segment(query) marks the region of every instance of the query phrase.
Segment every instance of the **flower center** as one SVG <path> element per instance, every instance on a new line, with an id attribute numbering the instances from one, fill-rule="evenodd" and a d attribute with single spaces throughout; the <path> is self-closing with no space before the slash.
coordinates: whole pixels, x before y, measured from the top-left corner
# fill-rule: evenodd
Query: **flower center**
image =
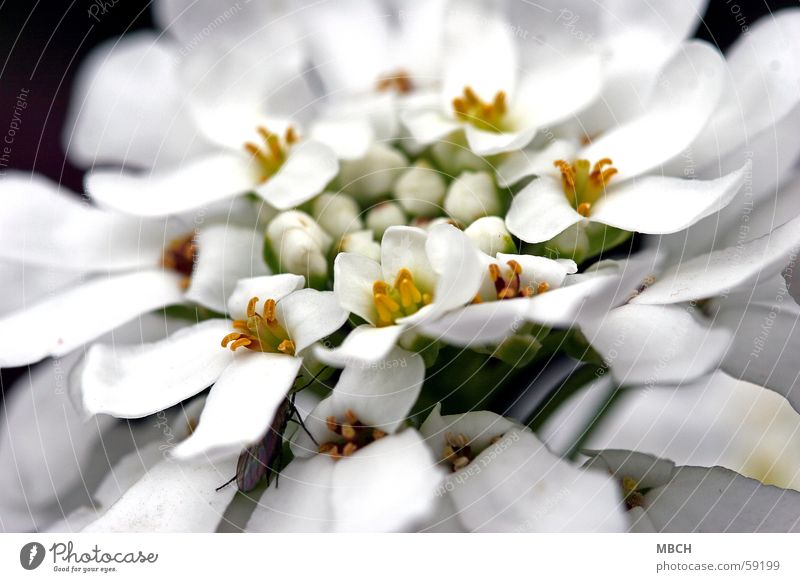
<path id="1" fill-rule="evenodd" d="M 423 291 L 415 284 L 412 273 L 407 269 L 403 268 L 398 273 L 393 286 L 383 281 L 374 281 L 373 286 L 373 299 L 378 315 L 378 327 L 393 325 L 397 319 L 414 314 L 422 307 L 431 303 L 432 295 Z"/>
<path id="2" fill-rule="evenodd" d="M 474 460 L 478 453 L 472 449 L 469 439 L 463 434 L 456 435 L 449 432 L 445 434 L 445 443 L 442 454 L 442 462 L 450 465 L 452 472 L 456 472 L 465 467 Z M 498 435 L 491 439 L 490 445 L 494 444 L 501 440 L 502 436 Z"/>
<path id="3" fill-rule="evenodd" d="M 544 281 L 538 284 L 535 288 L 530 285 L 522 286 L 520 276 L 522 272 L 522 267 L 517 261 L 513 260 L 507 261 L 508 271 L 504 277 L 500 266 L 494 263 L 490 264 L 488 268 L 490 277 L 495 286 L 496 296 L 496 300 L 506 300 L 521 297 L 529 297 L 549 291 L 549 284 Z M 472 303 L 480 303 L 484 300 L 477 294 Z"/>
<path id="4" fill-rule="evenodd" d="M 233 352 L 241 347 L 260 352 L 281 353 L 289 355 L 295 355 L 295 345 L 286 332 L 276 319 L 276 302 L 272 299 L 266 300 L 262 314 L 256 313 L 255 307 L 260 298 L 254 296 L 248 303 L 246 320 L 234 320 L 232 325 L 237 331 L 228 334 L 223 338 L 221 343 L 222 347 L 229 347 Z"/>
<path id="5" fill-rule="evenodd" d="M 613 162 L 608 158 L 603 158 L 591 167 L 589 160 L 577 160 L 571 165 L 563 160 L 556 160 L 553 165 L 560 170 L 565 194 L 567 198 L 578 213 L 586 217 L 590 216 L 592 206 L 605 192 L 607 185 L 618 170 L 612 166 Z"/>
<path id="6" fill-rule="evenodd" d="M 197 255 L 197 247 L 194 233 L 182 237 L 174 240 L 164 249 L 161 260 L 161 266 L 182 275 L 181 285 L 184 290 L 189 287 Z"/>
<path id="7" fill-rule="evenodd" d="M 464 88 L 463 95 L 453 99 L 452 105 L 456 118 L 470 124 L 479 129 L 496 133 L 502 132 L 507 111 L 507 98 L 504 91 L 498 91 L 491 102 L 484 102 L 470 86 Z"/>
<path id="8" fill-rule="evenodd" d="M 256 130 L 264 143 L 260 146 L 248 141 L 244 146 L 245 150 L 256 160 L 261 170 L 260 182 L 265 182 L 277 172 L 285 161 L 292 146 L 300 139 L 292 125 L 286 129 L 283 138 L 260 125 Z"/>
<path id="9" fill-rule="evenodd" d="M 376 84 L 376 90 L 379 92 L 394 92 L 398 94 L 410 94 L 414 89 L 414 85 L 410 74 L 405 69 L 397 69 L 395 72 L 380 76 Z"/>
<path id="10" fill-rule="evenodd" d="M 326 420 L 328 429 L 341 437 L 335 441 L 329 441 L 320 445 L 319 452 L 323 454 L 327 454 L 336 459 L 349 456 L 369 444 L 386 436 L 385 432 L 377 428 L 366 426 L 360 421 L 353 411 L 348 409 L 345 413 L 344 422 L 338 422 L 335 416 L 329 416 Z"/>
<path id="11" fill-rule="evenodd" d="M 644 494 L 638 490 L 638 482 L 634 479 L 626 475 L 622 480 L 623 497 L 628 510 L 632 509 L 635 507 L 644 507 Z"/>

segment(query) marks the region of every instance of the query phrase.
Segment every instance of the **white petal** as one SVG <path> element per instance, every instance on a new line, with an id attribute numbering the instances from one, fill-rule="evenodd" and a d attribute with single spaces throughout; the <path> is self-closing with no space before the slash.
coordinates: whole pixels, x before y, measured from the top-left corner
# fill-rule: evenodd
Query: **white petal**
<path id="1" fill-rule="evenodd" d="M 323 118 L 315 123 L 311 131 L 311 138 L 329 147 L 339 159 L 353 160 L 361 158 L 366 154 L 374 138 L 372 127 L 366 119 L 345 119 Z"/>
<path id="2" fill-rule="evenodd" d="M 234 290 L 228 300 L 228 311 L 232 318 L 239 319 L 246 319 L 246 309 L 251 297 L 259 297 L 259 302 L 254 306 L 257 312 L 262 312 L 266 300 L 271 299 L 278 301 L 297 290 L 302 289 L 305 283 L 304 276 L 286 273 L 281 274 L 241 279 L 237 282 Z"/>
<path id="3" fill-rule="evenodd" d="M 318 291 L 314 289 L 302 289 L 290 294 L 277 303 L 277 318 L 295 345 L 295 349 L 298 354 L 311 345 L 336 331 L 347 321 L 348 315 L 339 304 L 335 294 L 329 291 Z"/>
<path id="4" fill-rule="evenodd" d="M 684 466 L 677 468 L 669 482 L 661 487 L 649 491 L 645 496 L 645 513 L 657 532 L 747 532 L 800 532 L 800 492 L 765 485 L 722 467 L 700 467 Z"/>
<path id="5" fill-rule="evenodd" d="M 449 108 L 452 99 L 461 95 L 466 87 L 470 87 L 484 100 L 491 101 L 498 91 L 505 91 L 510 98 L 513 94 L 517 71 L 517 53 L 510 28 L 499 13 L 491 7 L 472 0 L 466 0 L 450 8 L 445 19 L 445 40 L 442 87 L 445 104 Z"/>
<path id="6" fill-rule="evenodd" d="M 690 382 L 714 369 L 723 358 L 730 335 L 726 330 L 710 328 L 696 318 L 695 307 L 627 305 L 612 310 L 604 319 L 581 322 L 581 328 L 594 349 L 598 351 L 612 370 L 614 378 L 621 384 L 679 384 Z"/>
<path id="7" fill-rule="evenodd" d="M 292 148 L 287 159 L 279 171 L 255 190 L 263 199 L 271 205 L 281 210 L 289 209 L 304 203 L 320 193 L 335 176 L 338 172 L 339 166 L 336 154 L 330 147 L 318 141 L 307 140 Z"/>
<path id="8" fill-rule="evenodd" d="M 499 441 L 486 449 L 466 467 L 448 479 L 450 486 L 445 486 L 459 511 L 460 520 L 470 531 L 535 532 L 605 532 L 624 531 L 627 525 L 620 503 L 620 495 L 617 483 L 607 476 L 581 469 L 554 455 L 530 431 L 512 429 Z"/>
<path id="9" fill-rule="evenodd" d="M 525 286 L 529 285 L 535 287 L 541 283 L 546 283 L 550 289 L 557 289 L 563 285 L 567 275 L 576 273 L 578 269 L 577 264 L 573 261 L 568 259 L 554 260 L 538 256 L 497 253 L 497 261 L 504 264 L 510 261 L 516 261 L 522 269 L 520 276 L 521 283 Z"/>
<path id="10" fill-rule="evenodd" d="M 375 327 L 370 324 L 366 324 L 358 327 L 350 332 L 340 346 L 330 349 L 319 346 L 315 349 L 314 354 L 319 360 L 328 365 L 340 368 L 350 365 L 368 365 L 378 360 L 384 359 L 395 345 L 400 336 L 405 329 L 403 325 L 393 325 L 382 327 Z"/>
<path id="11" fill-rule="evenodd" d="M 385 69 L 389 64 L 388 43 L 394 32 L 391 21 L 381 4 L 366 3 L 355 0 L 343 0 L 334 4 L 308 5 L 301 14 L 308 28 L 305 32 L 308 36 L 317 72 L 322 78 L 329 93 L 335 94 L 339 92 L 356 93 L 374 89 L 380 75 L 393 72 Z"/>
<path id="12" fill-rule="evenodd" d="M 768 234 L 748 242 L 706 254 L 673 266 L 658 278 L 656 282 L 631 301 L 640 304 L 662 304 L 683 302 L 723 295 L 751 287 L 758 281 L 767 281 L 782 270 L 789 262 L 800 244 L 798 229 L 800 218 L 795 218 Z"/>
<path id="13" fill-rule="evenodd" d="M 519 86 L 511 114 L 525 120 L 520 122 L 536 127 L 545 128 L 568 119 L 591 104 L 599 96 L 603 82 L 603 65 L 598 55 L 590 55 L 571 54 L 566 58 L 560 58 L 557 62 L 541 64 L 525 72 Z"/>
<path id="14" fill-rule="evenodd" d="M 153 16 L 158 27 L 168 32 L 182 43 L 186 52 L 194 49 L 203 42 L 211 42 L 218 44 L 234 43 L 249 36 L 263 31 L 264 27 L 275 19 L 279 19 L 285 10 L 283 3 L 249 3 L 221 5 L 216 0 L 157 0 L 153 5 Z"/>
<path id="15" fill-rule="evenodd" d="M 437 278 L 426 251 L 426 242 L 428 238 L 428 233 L 419 228 L 402 226 L 392 226 L 385 231 L 381 244 L 381 267 L 384 281 L 393 284 L 399 271 L 404 268 L 409 270 L 414 278 L 414 282 L 424 290 L 429 291 L 435 288 Z"/>
<path id="16" fill-rule="evenodd" d="M 302 359 L 282 354 L 248 352 L 239 354 L 222 373 L 210 391 L 197 427 L 191 436 L 172 450 L 173 456 L 183 459 L 203 455 L 216 459 L 240 452 L 245 447 L 255 443 L 266 433 L 278 408 L 295 379 L 302 363 Z"/>
<path id="17" fill-rule="evenodd" d="M 94 170 L 86 176 L 85 190 L 99 205 L 137 216 L 162 216 L 199 208 L 214 202 L 221 201 L 252 190 L 256 183 L 256 175 L 253 163 L 243 154 L 226 153 L 200 157 L 175 167 L 150 173 L 134 173 L 110 170 Z"/>
<path id="18" fill-rule="evenodd" d="M 114 532 L 181 532 L 186 533 L 215 531 L 224 511 L 236 492 L 235 488 L 227 487 L 217 491 L 216 489 L 234 473 L 237 459 L 233 457 L 212 465 L 205 458 L 182 464 L 168 458 L 157 465 L 132 487 L 101 517 L 82 531 L 87 533 Z"/>
<path id="19" fill-rule="evenodd" d="M 625 450 L 604 450 L 600 451 L 585 451 L 591 458 L 586 467 L 617 475 L 619 478 L 627 476 L 635 480 L 640 487 L 649 489 L 665 485 L 671 478 L 675 469 L 675 463 L 666 459 L 661 459 L 648 454 Z"/>
<path id="20" fill-rule="evenodd" d="M 191 397 L 214 383 L 233 358 L 233 353 L 220 345 L 221 339 L 232 330 L 226 320 L 215 319 L 198 324 L 174 334 L 163 341 L 131 347 L 116 347 L 112 345 L 94 344 L 87 353 L 81 377 L 83 405 L 91 414 L 105 413 L 124 418 L 138 418 L 157 412 Z"/>
<path id="21" fill-rule="evenodd" d="M 65 388 L 66 372 L 76 361 L 76 354 L 63 359 L 48 361 L 10 385 L 5 385 L 5 397 L 0 426 L 0 484 L 4 492 L 0 506 L 0 529 L 7 532 L 41 529 L 58 514 L 52 506 L 57 499 L 67 504 L 67 493 L 80 481 L 81 473 L 102 433 L 112 422 L 107 418 L 87 423 L 72 407 Z"/>
<path id="22" fill-rule="evenodd" d="M 515 195 L 506 217 L 506 225 L 510 232 L 526 242 L 534 243 L 547 241 L 585 218 L 574 210 L 567 199 L 561 184 L 557 179 L 549 176 L 541 176 L 529 184 Z"/>
<path id="23" fill-rule="evenodd" d="M 692 159 L 697 165 L 716 164 L 718 159 L 727 153 L 746 148 L 753 149 L 753 141 L 760 132 L 772 132 L 789 121 L 789 116 L 800 100 L 795 85 L 800 72 L 799 47 L 797 41 L 800 25 L 800 17 L 796 11 L 786 10 L 775 13 L 769 18 L 759 19 L 728 51 L 727 58 L 732 84 L 729 97 L 723 101 L 710 122 L 691 148 Z"/>
<path id="24" fill-rule="evenodd" d="M 783 395 L 796 410 L 800 410 L 800 392 L 796 356 L 800 347 L 800 307 L 789 298 L 784 285 L 783 290 L 775 291 L 771 300 L 742 302 L 731 299 L 724 302 L 715 319 L 715 324 L 729 329 L 734 335 L 721 367 L 730 375 L 773 390 Z"/>
<path id="25" fill-rule="evenodd" d="M 142 220 L 100 210 L 89 205 L 67 190 L 61 190 L 59 185 L 35 174 L 27 175 L 21 172 L 9 172 L 0 182 L 4 202 L 0 218 L 0 257 L 32 265 L 43 265 L 64 270 L 120 270 L 143 266 L 156 266 L 161 258 L 165 240 L 172 236 L 166 222 Z"/>
<path id="26" fill-rule="evenodd" d="M 436 486 L 444 475 L 416 430 L 408 429 L 399 434 L 387 436 L 357 451 L 350 457 L 344 458 L 335 464 L 332 482 L 332 502 L 336 532 L 384 532 L 405 531 L 411 528 L 434 507 Z"/>
<path id="27" fill-rule="evenodd" d="M 416 141 L 423 146 L 429 145 L 443 140 L 452 133 L 460 129 L 462 125 L 448 117 L 445 117 L 440 111 L 421 109 L 405 111 L 400 115 L 403 123 Z"/>
<path id="28" fill-rule="evenodd" d="M 32 363 L 48 356 L 61 356 L 73 350 L 122 324 L 150 311 L 182 302 L 179 277 L 172 273 L 152 270 L 108 277 L 97 277 L 84 284 L 73 287 L 0 319 L 0 367 L 11 367 Z M 32 330 L 36 330 L 36 341 L 26 341 Z"/>
<path id="29" fill-rule="evenodd" d="M 269 274 L 262 255 L 263 235 L 254 229 L 242 228 L 230 225 L 213 225 L 202 229 L 196 240 L 198 249 L 189 287 L 186 292 L 185 299 L 194 302 L 220 313 L 225 313 L 227 299 L 240 279 Z"/>
<path id="30" fill-rule="evenodd" d="M 0 317 L 24 309 L 26 305 L 38 302 L 52 293 L 54 289 L 63 289 L 78 283 L 82 276 L 81 272 L 63 271 L 50 267 L 37 267 L 21 263 L 0 261 L 0 281 L 4 281 L 0 289 Z"/>
<path id="31" fill-rule="evenodd" d="M 337 462 L 331 456 L 319 454 L 307 459 L 296 458 L 282 471 L 278 480 L 274 481 L 262 495 L 247 525 L 247 532 L 276 532 L 280 533 L 301 532 L 328 532 L 333 530 L 332 485 L 333 472 Z"/>
<path id="32" fill-rule="evenodd" d="M 177 47 L 171 40 L 159 38 L 152 31 L 138 31 L 105 42 L 92 52 L 83 64 L 75 83 L 63 138 L 68 157 L 79 166 L 86 167 L 107 163 L 147 168 L 172 164 L 202 149 L 202 141 L 197 139 L 192 121 L 183 107 L 184 91 L 179 82 L 178 72 Z"/>
<path id="33" fill-rule="evenodd" d="M 478 129 L 471 125 L 466 125 L 464 129 L 467 140 L 470 148 L 475 154 L 482 156 L 487 156 L 520 150 L 530 143 L 536 133 L 536 127 L 526 127 L 517 131 L 502 131 L 498 133 Z"/>
<path id="34" fill-rule="evenodd" d="M 591 220 L 626 230 L 651 234 L 662 234 L 680 231 L 725 207 L 742 187 L 750 168 L 749 162 L 743 168 L 716 180 L 694 180 L 657 176 L 649 176 L 628 181 L 612 189 L 592 207 Z"/>
<path id="35" fill-rule="evenodd" d="M 653 98 L 643 115 L 603 135 L 584 148 L 578 157 L 596 161 L 604 157 L 610 157 L 619 171 L 618 181 L 636 176 L 655 168 L 681 153 L 695 138 L 705 125 L 717 106 L 721 95 L 725 73 L 723 60 L 717 49 L 699 41 L 693 41 L 685 44 L 680 52 L 666 65 Z"/>
<path id="36" fill-rule="evenodd" d="M 346 367 L 331 395 L 320 402 L 305 419 L 306 428 L 318 443 L 325 442 L 337 437 L 327 427 L 326 418 L 333 416 L 342 421 L 346 412 L 351 409 L 364 425 L 377 427 L 388 433 L 394 433 L 406 419 L 420 392 L 425 373 L 424 362 L 420 356 L 395 347 L 385 359 L 368 364 L 353 363 Z M 309 456 L 317 452 L 318 447 L 305 431 L 298 431 L 292 443 L 292 450 L 296 456 Z"/>
<path id="37" fill-rule="evenodd" d="M 441 454 L 446 444 L 446 437 L 449 432 L 455 435 L 464 435 L 468 440 L 473 452 L 479 452 L 492 444 L 496 437 L 500 437 L 513 428 L 521 428 L 517 422 L 489 411 L 474 411 L 461 414 L 441 415 L 441 404 L 437 403 L 420 428 L 420 432 L 429 447 L 435 455 Z"/>
<path id="38" fill-rule="evenodd" d="M 569 140 L 554 140 L 540 150 L 526 150 L 511 153 L 497 166 L 498 185 L 503 188 L 512 186 L 526 177 L 545 174 L 553 174 L 555 160 L 571 160 L 575 158 L 576 150 L 575 145 Z"/>
<path id="39" fill-rule="evenodd" d="M 373 298 L 373 283 L 383 279 L 382 267 L 377 262 L 362 255 L 354 253 L 339 253 L 336 257 L 334 263 L 334 292 L 342 308 L 361 317 L 373 325 L 377 322 L 377 314 Z"/>
<path id="40" fill-rule="evenodd" d="M 471 302 L 481 286 L 485 271 L 479 252 L 468 237 L 459 229 L 449 224 L 439 224 L 430 229 L 425 247 L 427 256 L 433 269 L 438 275 L 432 308 L 424 317 L 416 318 L 416 314 L 404 319 L 410 322 L 426 319 Z"/>
<path id="41" fill-rule="evenodd" d="M 439 318 L 423 322 L 418 330 L 427 337 L 460 347 L 493 345 L 516 332 L 526 321 L 525 315 L 528 309 L 528 301 L 524 299 L 486 302 L 467 306 L 453 311 Z"/>

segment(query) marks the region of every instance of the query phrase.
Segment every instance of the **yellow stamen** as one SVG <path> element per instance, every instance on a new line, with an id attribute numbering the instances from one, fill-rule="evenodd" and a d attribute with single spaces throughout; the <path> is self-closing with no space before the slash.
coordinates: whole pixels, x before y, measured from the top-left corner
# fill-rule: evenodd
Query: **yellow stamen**
<path id="1" fill-rule="evenodd" d="M 276 319 L 276 302 L 270 298 L 264 302 L 263 316 L 257 313 L 256 308 L 259 301 L 259 297 L 252 297 L 248 302 L 246 311 L 247 315 L 247 320 L 233 320 L 232 327 L 236 330 L 224 336 L 221 342 L 222 347 L 228 347 L 234 351 L 243 347 L 253 351 L 288 354 L 286 355 L 294 355 L 297 347 Z"/>
<path id="2" fill-rule="evenodd" d="M 413 92 L 414 86 L 410 74 L 402 68 L 393 73 L 380 77 L 376 84 L 377 91 L 382 92 L 394 91 L 399 94 L 407 94 Z"/>
<path id="3" fill-rule="evenodd" d="M 571 165 L 564 160 L 556 160 L 553 165 L 560 170 L 565 195 L 573 207 L 581 216 L 589 217 L 591 213 L 593 204 L 599 200 L 605 193 L 607 185 L 618 172 L 610 158 L 602 158 L 591 167 L 589 160 L 581 159 L 577 160 Z"/>
<path id="4" fill-rule="evenodd" d="M 536 290 L 536 294 L 541 294 L 547 292 L 550 288 L 549 284 L 548 283 L 543 281 L 538 284 Z"/>
<path id="5" fill-rule="evenodd" d="M 453 99 L 452 106 L 456 117 L 461 120 L 483 130 L 499 133 L 504 130 L 505 118 L 508 109 L 506 92 L 499 90 L 489 102 L 483 101 L 470 86 L 463 89 L 463 94 Z"/>
<path id="6" fill-rule="evenodd" d="M 290 125 L 286 130 L 283 138 L 260 125 L 255 129 L 264 144 L 260 146 L 251 142 L 244 143 L 244 150 L 251 155 L 259 165 L 261 170 L 261 182 L 265 181 L 272 177 L 281 167 L 287 158 L 289 149 L 298 142 L 299 138 L 294 128 Z"/>
<path id="7" fill-rule="evenodd" d="M 373 301 L 378 317 L 377 326 L 384 326 L 393 324 L 397 319 L 416 313 L 421 307 L 430 303 L 432 298 L 430 293 L 424 292 L 416 285 L 412 273 L 404 268 L 399 270 L 395 278 L 394 285 L 390 286 L 387 282 L 379 280 L 373 283 Z"/>

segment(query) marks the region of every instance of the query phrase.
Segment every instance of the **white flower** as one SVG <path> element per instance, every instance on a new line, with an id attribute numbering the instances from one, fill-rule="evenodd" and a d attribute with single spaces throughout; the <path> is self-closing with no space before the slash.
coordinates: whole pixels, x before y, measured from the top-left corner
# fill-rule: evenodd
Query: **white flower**
<path id="1" fill-rule="evenodd" d="M 676 466 L 670 461 L 635 452 L 619 450 L 597 452 L 590 462 L 591 467 L 607 471 L 619 479 L 629 508 L 628 515 L 633 531 L 666 532 L 800 532 L 800 492 L 765 485 L 722 467 Z"/>
<path id="2" fill-rule="evenodd" d="M 658 71 L 666 61 L 680 51 L 680 44 L 696 30 L 705 11 L 706 0 L 680 0 L 651 2 L 646 5 L 634 0 L 615 0 L 613 4 L 588 3 L 577 0 L 545 0 L 534 2 L 505 1 L 509 23 L 519 46 L 526 48 L 520 54 L 522 68 L 529 69 L 543 62 L 556 62 L 585 59 L 594 55 L 602 60 L 602 88 L 599 97 L 570 124 L 583 134 L 594 135 L 616 124 L 637 116 L 647 107 L 646 97 L 659 90 Z"/>
<path id="3" fill-rule="evenodd" d="M 481 287 L 472 302 L 435 320 L 422 323 L 419 330 L 427 336 L 458 346 L 482 346 L 493 345 L 518 332 L 527 322 L 554 327 L 569 327 L 581 320 L 583 315 L 594 315 L 596 307 L 589 308 L 594 302 L 609 302 L 608 296 L 619 284 L 619 274 L 612 269 L 601 271 L 594 276 L 569 277 L 578 270 L 576 264 L 569 260 L 554 260 L 535 256 L 498 253 L 496 258 L 480 253 L 483 272 Z"/>
<path id="4" fill-rule="evenodd" d="M 693 384 L 679 387 L 659 386 L 629 387 L 625 396 L 591 436 L 586 445 L 586 449 L 629 449 L 670 459 L 681 465 L 722 466 L 767 484 L 800 490 L 800 474 L 797 470 L 800 459 L 800 416 L 783 397 L 762 387 L 735 379 L 721 371 Z M 558 430 L 559 419 L 553 417 L 553 426 Z"/>
<path id="5" fill-rule="evenodd" d="M 168 411 L 155 418 L 131 425 L 103 416 L 88 422 L 72 405 L 68 388 L 69 375 L 82 354 L 75 352 L 44 362 L 5 388 L 4 411 L 0 420 L 0 485 L 5 493 L 0 501 L 1 529 L 8 532 L 39 531 L 52 528 L 59 520 L 66 520 L 60 527 L 65 530 L 80 529 L 70 516 L 82 506 L 103 503 L 114 495 L 113 483 L 109 485 L 103 502 L 94 494 L 89 498 L 101 478 L 109 474 L 118 459 L 130 451 L 156 442 L 156 451 L 169 438 L 179 439 L 190 415 L 188 409 L 186 418 L 180 411 Z M 113 340 L 121 345 L 163 338 L 167 330 L 180 329 L 182 323 L 153 315 L 148 315 L 114 330 Z M 111 336 L 104 336 L 104 340 L 111 341 Z M 169 435 L 164 431 L 169 426 Z"/>
<path id="6" fill-rule="evenodd" d="M 356 0 L 346 0 L 333 3 L 304 2 L 297 15 L 301 21 L 314 70 L 323 82 L 322 92 L 328 102 L 323 111 L 325 118 L 333 123 L 366 121 L 375 140 L 380 141 L 396 137 L 400 131 L 397 113 L 417 102 L 430 100 L 430 91 L 439 81 L 442 20 L 447 2 L 443 0 L 430 0 L 426 2 L 360 2 Z"/>
<path id="7" fill-rule="evenodd" d="M 594 55 L 575 55 L 570 59 L 553 59 L 519 71 L 519 49 L 515 45 L 513 31 L 498 11 L 482 2 L 466 1 L 450 6 L 445 19 L 445 47 L 442 76 L 441 104 L 437 108 L 423 107 L 405 112 L 403 120 L 414 138 L 422 145 L 430 145 L 462 129 L 471 150 L 481 157 L 521 149 L 533 139 L 538 130 L 564 120 L 589 105 L 599 95 L 602 79 L 601 60 Z"/>
<path id="8" fill-rule="evenodd" d="M 796 209 L 786 213 L 773 207 L 784 205 L 785 186 L 796 172 L 796 162 L 800 153 L 800 139 L 794 129 L 800 121 L 800 93 L 796 88 L 796 80 L 800 71 L 800 48 L 797 43 L 800 36 L 800 13 L 794 9 L 778 11 L 750 26 L 746 34 L 741 35 L 726 54 L 729 74 L 729 87 L 716 107 L 708 124 L 683 153 L 668 164 L 666 171 L 673 175 L 695 176 L 706 179 L 715 177 L 740 167 L 745 159 L 752 160 L 752 172 L 743 191 L 718 215 L 709 217 L 686 232 L 663 238 L 660 243 L 671 251 L 689 257 L 734 243 L 738 237 L 754 238 L 772 229 L 787 217 L 797 215 Z M 749 220 L 762 207 L 765 228 L 759 228 Z"/>
<path id="9" fill-rule="evenodd" d="M 650 276 L 641 278 L 639 283 L 628 281 L 631 296 L 626 304 L 592 317 L 582 318 L 580 326 L 587 339 L 611 367 L 615 379 L 622 384 L 679 384 L 691 381 L 719 367 L 733 375 L 782 393 L 797 408 L 800 404 L 795 391 L 796 371 L 790 356 L 783 351 L 796 342 L 797 305 L 790 298 L 784 280 L 778 275 L 795 255 L 800 244 L 797 233 L 799 218 L 795 218 L 770 233 L 748 242 L 709 253 L 666 267 L 656 265 L 644 255 L 639 260 L 650 264 Z"/>
<path id="10" fill-rule="evenodd" d="M 621 507 L 621 496 L 614 481 L 599 473 L 584 470 L 556 456 L 527 429 L 509 420 L 487 411 L 471 412 L 459 415 L 441 416 L 438 404 L 421 428 L 421 432 L 436 456 L 450 467 L 451 473 L 440 485 L 438 491 L 442 505 L 434 522 L 429 525 L 431 529 L 448 530 L 520 532 L 578 532 L 623 531 L 627 525 Z"/>
<path id="11" fill-rule="evenodd" d="M 587 145 L 579 147 L 568 142 L 555 141 L 541 151 L 517 153 L 500 168 L 501 185 L 514 183 L 532 174 L 540 176 L 515 196 L 507 217 L 508 230 L 528 242 L 544 242 L 572 225 L 589 220 L 630 231 L 659 234 L 679 231 L 718 211 L 730 202 L 742 185 L 749 170 L 749 161 L 720 178 L 709 180 L 692 180 L 648 174 L 675 157 L 696 138 L 709 119 L 722 92 L 725 72 L 724 62 L 717 50 L 704 43 L 692 42 L 667 63 L 662 73 L 662 83 L 669 89 L 654 93 L 645 113 L 595 138 Z"/>
<path id="12" fill-rule="evenodd" d="M 98 50 L 82 72 L 73 101 L 72 122 L 68 124 L 68 152 L 83 166 L 107 161 L 125 169 L 91 169 L 86 178 L 86 190 L 99 204 L 138 216 L 161 216 L 200 208 L 210 203 L 253 192 L 278 209 L 289 209 L 317 195 L 338 172 L 337 152 L 329 145 L 331 129 L 290 121 L 303 102 L 313 99 L 304 81 L 296 81 L 304 58 L 296 43 L 288 42 L 292 35 L 291 17 L 274 17 L 282 10 L 271 7 L 247 8 L 256 22 L 239 23 L 258 30 L 258 34 L 235 38 L 240 26 L 219 27 L 220 33 L 179 58 L 183 47 L 169 38 L 154 38 L 152 34 L 135 35 Z M 203 4 L 188 10 L 189 16 L 200 16 L 218 9 Z M 185 23 L 187 16 L 181 9 L 169 12 Z M 152 99 L 153 87 L 159 87 L 160 99 Z M 353 127 L 340 128 L 346 137 Z M 357 155 L 366 150 L 367 138 Z M 234 34 L 225 40 L 225 31 Z"/>
<path id="13" fill-rule="evenodd" d="M 305 419 L 306 431 L 296 431 L 292 444 L 295 458 L 282 472 L 279 478 L 262 496 L 247 526 L 248 531 L 401 531 L 409 529 L 426 516 L 433 506 L 435 489 L 443 474 L 419 434 L 411 428 L 404 428 L 404 423 L 419 394 L 425 372 L 421 356 L 396 348 L 385 359 L 369 364 L 354 364 L 345 368 L 332 394 L 319 403 Z"/>
<path id="14" fill-rule="evenodd" d="M 384 358 L 404 332 L 425 321 L 431 321 L 451 310 L 470 302 L 478 291 L 483 275 L 483 269 L 477 252 L 463 232 L 448 224 L 440 224 L 427 231 L 412 227 L 390 227 L 382 239 L 380 263 L 359 254 L 341 253 L 336 257 L 334 265 L 334 292 L 343 308 L 368 322 L 350 333 L 341 346 L 331 350 L 319 350 L 317 354 L 322 360 L 333 365 L 341 366 L 349 362 L 368 362 Z"/>
<path id="15" fill-rule="evenodd" d="M 304 280 L 299 276 L 287 274 L 240 280 L 229 301 L 229 311 L 236 320 L 212 319 L 183 330 L 164 340 L 130 349 L 116 349 L 112 346 L 95 345 L 88 352 L 80 374 L 81 403 L 89 413 L 104 413 L 123 418 L 142 417 L 183 401 L 213 384 L 197 428 L 189 438 L 174 449 L 173 455 L 182 459 L 199 455 L 225 456 L 257 441 L 267 430 L 277 409 L 301 368 L 304 350 L 342 325 L 347 318 L 332 293 L 301 288 Z"/>
<path id="16" fill-rule="evenodd" d="M 260 238 L 253 227 L 216 224 L 219 215 L 235 215 L 234 209 L 208 208 L 204 215 L 179 217 L 170 221 L 137 219 L 98 209 L 80 202 L 76 196 L 59 192 L 58 186 L 40 177 L 11 174 L 0 182 L 8 201 L 0 215 L 0 258 L 37 269 L 75 272 L 81 280 L 66 278 L 70 285 L 60 289 L 51 285 L 39 293 L 34 293 L 23 307 L 0 318 L 0 367 L 24 365 L 51 355 L 63 355 L 124 323 L 152 310 L 188 302 L 224 312 L 225 298 L 239 278 L 268 273 L 260 253 Z M 36 341 L 27 340 L 35 329 Z"/>

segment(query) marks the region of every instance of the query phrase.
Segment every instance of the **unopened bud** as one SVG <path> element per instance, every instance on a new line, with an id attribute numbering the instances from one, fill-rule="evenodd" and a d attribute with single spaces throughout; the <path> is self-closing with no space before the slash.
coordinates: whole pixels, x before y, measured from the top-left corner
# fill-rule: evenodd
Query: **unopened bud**
<path id="1" fill-rule="evenodd" d="M 363 229 L 363 223 L 360 217 L 360 209 L 358 203 L 351 197 L 345 194 L 326 192 L 317 197 L 314 201 L 312 207 L 313 216 L 321 227 L 336 240 L 345 234 Z"/>
<path id="2" fill-rule="evenodd" d="M 511 236 L 505 226 L 503 219 L 495 216 L 489 216 L 480 218 L 467 227 L 464 232 L 481 251 L 493 257 L 498 253 L 515 253 L 517 249 Z"/>
<path id="3" fill-rule="evenodd" d="M 408 167 L 408 161 L 402 153 L 392 147 L 382 144 L 374 144 L 363 158 L 356 160 L 342 161 L 337 182 L 341 190 L 355 197 L 364 204 L 368 204 L 391 192 L 396 181 L 404 169 Z"/>
<path id="4" fill-rule="evenodd" d="M 440 172 L 424 161 L 420 161 L 404 172 L 397 181 L 394 190 L 395 197 L 399 203 L 410 215 L 426 217 L 441 215 L 442 202 L 446 191 L 446 183 Z"/>
<path id="5" fill-rule="evenodd" d="M 431 148 L 431 154 L 435 163 L 449 176 L 456 176 L 465 171 L 491 171 L 491 166 L 482 158 L 473 153 L 465 143 L 463 144 L 446 141 L 441 141 L 434 144 Z"/>
<path id="6" fill-rule="evenodd" d="M 447 214 L 465 225 L 470 224 L 481 217 L 501 214 L 502 210 L 499 196 L 493 181 L 491 175 L 485 172 L 464 172 L 451 184 L 444 201 L 444 207 Z"/>
<path id="7" fill-rule="evenodd" d="M 328 264 L 327 255 L 332 243 L 331 237 L 306 213 L 299 211 L 288 211 L 280 214 L 268 225 L 266 236 L 265 253 L 269 264 L 276 272 L 291 273 L 305 276 L 309 286 L 319 288 L 326 284 L 328 276 Z"/>
<path id="8" fill-rule="evenodd" d="M 343 236 L 339 244 L 339 251 L 360 254 L 376 261 L 380 261 L 381 249 L 380 244 L 374 240 L 373 232 L 369 230 L 357 231 Z"/>
<path id="9" fill-rule="evenodd" d="M 383 202 L 375 206 L 368 211 L 366 217 L 366 226 L 375 233 L 376 237 L 381 238 L 386 229 L 392 226 L 403 225 L 407 225 L 407 219 L 405 213 L 399 205 L 393 202 Z"/>

